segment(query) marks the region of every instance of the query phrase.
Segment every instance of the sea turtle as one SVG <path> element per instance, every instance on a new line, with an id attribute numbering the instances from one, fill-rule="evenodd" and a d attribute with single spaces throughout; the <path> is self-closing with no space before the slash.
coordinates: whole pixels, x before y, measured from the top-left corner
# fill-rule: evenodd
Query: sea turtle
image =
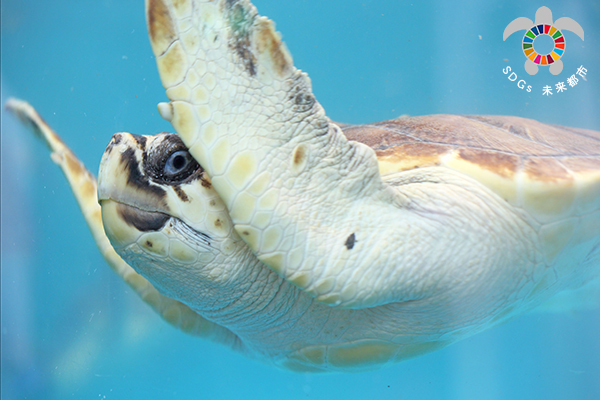
<path id="1" fill-rule="evenodd" d="M 531 75 L 535 75 L 538 71 L 538 65 L 550 65 L 549 72 L 555 76 L 563 70 L 563 63 L 560 59 L 563 55 L 566 43 L 561 30 L 574 32 L 584 41 L 584 32 L 581 26 L 573 19 L 566 17 L 559 18 L 557 21 L 553 22 L 552 12 L 548 7 L 542 6 L 536 11 L 535 24 L 529 19 L 525 17 L 520 17 L 510 22 L 505 29 L 503 35 L 503 40 L 505 40 L 513 33 L 522 30 L 527 30 L 523 38 L 522 46 L 525 55 L 528 59 L 525 63 L 525 70 Z M 544 51 L 540 52 L 535 50 L 535 40 L 540 37 L 550 37 L 554 43 L 552 51 Z"/>
<path id="2" fill-rule="evenodd" d="M 101 162 L 97 195 L 95 179 L 29 105 L 13 99 L 7 105 L 45 139 L 69 181 L 105 260 L 165 319 L 189 333 L 207 337 L 274 364 L 297 371 L 342 371 L 366 369 L 423 354 L 498 324 L 531 309 L 565 288 L 575 288 L 598 277 L 600 270 L 600 132 L 544 124 L 519 117 L 438 115 L 400 118 L 367 125 L 347 125 L 331 122 L 313 95 L 308 76 L 296 69 L 271 20 L 260 16 L 248 0 L 146 0 L 148 31 L 160 74 L 170 102 L 158 104 L 161 115 L 172 123 L 177 133 L 146 136 L 118 133 L 110 140 Z"/>

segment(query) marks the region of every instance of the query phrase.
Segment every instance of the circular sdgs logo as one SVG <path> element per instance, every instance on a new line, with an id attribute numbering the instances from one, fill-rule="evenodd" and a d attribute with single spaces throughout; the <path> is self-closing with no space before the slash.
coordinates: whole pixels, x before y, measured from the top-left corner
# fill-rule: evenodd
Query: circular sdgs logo
<path id="1" fill-rule="evenodd" d="M 561 32 L 555 27 L 551 25 L 537 25 L 528 30 L 523 38 L 523 51 L 526 57 L 527 57 L 536 64 L 541 65 L 548 65 L 553 63 L 561 57 L 565 48 L 565 41 Z M 535 49 L 536 41 L 539 42 L 538 38 L 542 38 L 544 36 L 551 37 L 554 43 L 554 47 L 552 51 L 541 56 L 542 51 Z"/>
<path id="2" fill-rule="evenodd" d="M 528 74 L 535 75 L 539 70 L 538 65 L 545 66 L 550 66 L 549 70 L 551 74 L 556 75 L 560 73 L 563 69 L 563 64 L 560 58 L 564 55 L 565 47 L 565 39 L 561 31 L 571 31 L 584 40 L 584 32 L 581 26 L 571 18 L 563 17 L 553 22 L 552 11 L 547 7 L 540 7 L 537 11 L 535 17 L 535 23 L 528 18 L 522 17 L 515 19 L 506 26 L 503 36 L 504 41 L 513 33 L 522 30 L 527 30 L 522 41 L 522 48 L 527 60 L 525 63 L 525 69 Z"/>

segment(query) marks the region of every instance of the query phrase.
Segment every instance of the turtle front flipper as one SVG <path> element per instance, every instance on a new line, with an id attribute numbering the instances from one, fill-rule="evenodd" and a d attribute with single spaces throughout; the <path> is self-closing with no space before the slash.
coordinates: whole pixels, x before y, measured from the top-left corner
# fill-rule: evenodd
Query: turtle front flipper
<path id="1" fill-rule="evenodd" d="M 518 31 L 527 29 L 531 27 L 534 23 L 529 19 L 524 17 L 520 17 L 510 22 L 505 29 L 503 33 L 503 40 L 506 40 L 509 36 Z"/>
<path id="2" fill-rule="evenodd" d="M 584 40 L 584 31 L 582 27 L 574 20 L 568 17 L 562 17 L 555 21 L 554 26 L 558 29 L 565 31 L 570 31 L 574 33 L 582 40 Z"/>
<path id="3" fill-rule="evenodd" d="M 48 125 L 31 105 L 24 101 L 10 98 L 6 103 L 6 108 L 16 116 L 47 144 L 51 152 L 51 159 L 60 166 L 66 177 L 99 249 L 109 265 L 128 285 L 166 321 L 187 333 L 198 336 L 206 337 L 234 348 L 239 348 L 239 341 L 236 335 L 226 329 L 203 318 L 187 306 L 180 302 L 161 295 L 146 279 L 134 271 L 114 250 L 105 234 L 101 216 L 101 208 L 98 203 L 96 178 L 92 175 L 77 157 Z"/>
<path id="4" fill-rule="evenodd" d="M 150 40 L 162 82 L 171 102 L 159 104 L 160 115 L 171 122 L 193 156 L 210 176 L 213 186 L 227 206 L 236 230 L 260 260 L 286 279 L 324 303 L 335 306 L 360 308 L 413 299 L 424 294 L 396 280 L 412 264 L 401 261 L 411 257 L 397 246 L 406 244 L 407 215 L 396 192 L 382 181 L 374 151 L 366 145 L 346 140 L 340 128 L 329 121 L 313 94 L 308 76 L 294 67 L 291 57 L 270 20 L 257 14 L 255 7 L 248 0 L 189 1 L 146 0 L 147 21 Z"/>

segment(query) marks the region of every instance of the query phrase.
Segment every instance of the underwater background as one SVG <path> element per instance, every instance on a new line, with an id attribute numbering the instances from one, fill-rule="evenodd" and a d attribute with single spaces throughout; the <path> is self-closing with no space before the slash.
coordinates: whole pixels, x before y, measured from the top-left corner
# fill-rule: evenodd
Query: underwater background
<path id="1" fill-rule="evenodd" d="M 97 250 L 61 171 L 51 161 L 46 147 L 2 109 L 1 385 L 1 399 L 348 399 L 600 399 L 600 309 L 584 302 L 574 307 L 558 299 L 552 307 L 528 313 L 505 324 L 428 355 L 370 372 L 347 374 L 301 374 L 284 371 L 246 358 L 216 344 L 183 334 L 163 321 L 108 268 Z M 554 124 L 600 130 L 600 1 L 476 1 L 254 0 L 260 14 L 274 19 L 298 67 L 310 74 L 315 95 L 333 120 L 358 124 L 403 116 L 440 113 L 516 115 Z M 143 1 L 108 0 L 52 1 L 1 0 L 1 66 L 2 104 L 12 95 L 29 101 L 94 173 L 107 143 L 117 130 L 148 135 L 173 129 L 156 112 L 156 103 L 166 100 L 146 33 Z M 554 77 L 543 66 L 535 77 L 525 73 L 520 31 L 502 41 L 503 28 L 516 17 L 533 18 L 541 5 L 551 8 L 554 20 L 567 15 L 579 23 L 586 33 L 584 42 L 572 32 L 563 32 L 567 42 L 562 73 Z M 587 70 L 586 78 L 558 94 L 554 85 L 575 74 L 581 65 Z M 516 85 L 521 78 L 533 88 L 530 93 Z M 503 71 L 508 65 L 518 78 L 512 82 Z M 546 84 L 554 88 L 551 96 L 542 95 Z"/>

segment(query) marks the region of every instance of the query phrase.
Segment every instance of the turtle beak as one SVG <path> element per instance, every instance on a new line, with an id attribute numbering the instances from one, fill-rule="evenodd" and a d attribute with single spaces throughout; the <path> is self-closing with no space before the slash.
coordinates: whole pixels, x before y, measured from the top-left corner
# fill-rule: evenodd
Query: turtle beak
<path id="1" fill-rule="evenodd" d="M 101 161 L 98 176 L 98 195 L 99 201 L 108 200 L 117 193 L 122 191 L 127 184 L 124 172 L 127 167 L 122 164 L 134 164 L 137 168 L 139 162 L 135 156 L 135 148 L 130 145 L 134 135 L 124 132 L 114 134 L 106 148 Z"/>
<path id="2" fill-rule="evenodd" d="M 147 143 L 153 137 L 133 135 L 123 132 L 114 134 L 102 157 L 98 177 L 98 197 L 100 201 L 107 200 L 113 200 L 139 209 L 143 211 L 169 213 L 169 207 L 167 203 L 167 193 L 164 188 L 150 182 L 144 171 L 143 161 Z"/>
<path id="3" fill-rule="evenodd" d="M 170 218 L 168 214 L 169 208 L 166 202 L 166 193 L 164 189 L 151 183 L 144 173 L 143 168 L 143 155 L 146 149 L 146 143 L 151 138 L 122 132 L 114 134 L 102 157 L 98 178 L 98 197 L 102 212 L 103 223 L 106 233 L 114 247 L 118 249 L 137 241 L 143 232 L 161 230 Z"/>

